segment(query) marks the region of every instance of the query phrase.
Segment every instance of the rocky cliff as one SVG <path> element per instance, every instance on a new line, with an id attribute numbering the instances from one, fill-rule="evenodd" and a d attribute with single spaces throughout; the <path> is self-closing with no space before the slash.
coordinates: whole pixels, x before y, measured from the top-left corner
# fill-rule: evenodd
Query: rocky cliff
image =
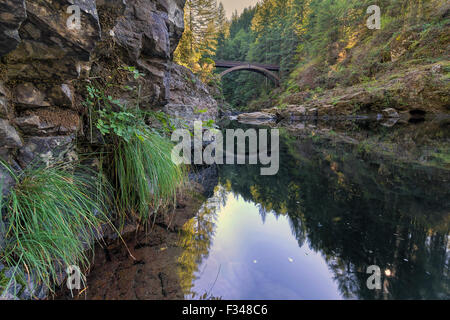
<path id="1" fill-rule="evenodd" d="M 97 78 L 119 77 L 117 70 L 124 66 L 134 66 L 143 76 L 139 79 L 123 79 L 128 83 L 138 83 L 142 89 L 140 105 L 143 108 L 163 110 L 172 115 L 190 120 L 198 115 L 192 111 L 197 108 L 209 110 L 200 117 L 216 118 L 217 114 L 217 103 L 210 95 L 207 88 L 189 71 L 173 63 L 171 59 L 184 30 L 183 10 L 186 0 L 5 0 L 0 3 L 0 158 L 7 161 L 19 171 L 31 163 L 41 162 L 47 164 L 64 159 L 77 158 L 77 138 L 85 136 L 86 110 L 82 103 L 85 83 Z M 2 191 L 5 196 L 14 182 L 4 169 L 0 166 L 0 180 L 4 186 Z M 0 248 L 2 241 L 0 218 Z M 127 100 L 126 93 L 119 97 Z"/>
<path id="2" fill-rule="evenodd" d="M 184 0 L 21 0 L 7 0 L 0 3 L 0 71 L 0 157 L 22 168 L 37 158 L 47 163 L 57 159 L 76 156 L 74 143 L 76 136 L 82 134 L 84 110 L 77 81 L 111 74 L 122 65 L 136 66 L 145 76 L 141 80 L 144 99 L 141 103 L 142 108 L 164 108 L 168 113 L 184 118 L 196 117 L 195 108 L 208 109 L 207 114 L 201 117 L 215 118 L 217 114 L 217 104 L 209 94 L 208 89 L 187 70 L 173 63 L 172 56 L 184 29 L 183 12 Z M 80 28 L 76 28 L 76 9 L 80 9 Z M 10 182 L 3 170 L 1 174 L 6 183 Z"/>

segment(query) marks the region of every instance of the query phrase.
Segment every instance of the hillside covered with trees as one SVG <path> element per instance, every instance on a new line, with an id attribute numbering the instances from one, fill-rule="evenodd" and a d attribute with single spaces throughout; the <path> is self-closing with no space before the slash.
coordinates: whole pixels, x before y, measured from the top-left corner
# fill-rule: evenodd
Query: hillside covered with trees
<path id="1" fill-rule="evenodd" d="M 223 6 L 211 0 L 189 0 L 185 14 L 186 30 L 176 55 L 177 61 L 198 73 L 203 73 L 203 79 L 210 79 L 206 75 L 213 72 L 213 59 L 279 64 L 283 84 L 281 89 L 272 91 L 273 85 L 261 75 L 245 71 L 229 74 L 223 80 L 223 91 L 227 101 L 235 107 L 246 107 L 253 101 L 252 109 L 257 110 L 264 106 L 297 104 L 320 97 L 327 90 L 365 84 L 374 87 L 373 81 L 386 82 L 394 76 L 403 76 L 402 71 L 441 62 L 440 72 L 448 75 L 449 39 L 449 3 L 444 0 L 271 0 L 262 0 L 254 7 L 246 9 L 241 15 L 234 13 L 230 22 L 224 19 Z M 366 11 L 372 4 L 381 8 L 381 29 L 369 29 L 366 23 L 371 14 Z M 439 79 L 448 84 L 448 76 Z M 332 95 L 338 96 L 341 92 Z"/>

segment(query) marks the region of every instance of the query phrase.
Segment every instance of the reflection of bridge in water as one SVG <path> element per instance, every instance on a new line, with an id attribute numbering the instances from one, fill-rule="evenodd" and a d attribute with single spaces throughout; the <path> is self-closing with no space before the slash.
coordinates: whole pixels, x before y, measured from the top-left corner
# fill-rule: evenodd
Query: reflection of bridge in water
<path id="1" fill-rule="evenodd" d="M 247 62 L 231 61 L 215 61 L 216 68 L 223 68 L 228 69 L 219 74 L 221 78 L 227 74 L 235 71 L 239 71 L 244 70 L 259 73 L 265 76 L 270 79 L 274 82 L 276 86 L 280 86 L 280 77 L 274 72 L 278 72 L 281 68 L 277 65 L 271 64 L 263 64 Z"/>

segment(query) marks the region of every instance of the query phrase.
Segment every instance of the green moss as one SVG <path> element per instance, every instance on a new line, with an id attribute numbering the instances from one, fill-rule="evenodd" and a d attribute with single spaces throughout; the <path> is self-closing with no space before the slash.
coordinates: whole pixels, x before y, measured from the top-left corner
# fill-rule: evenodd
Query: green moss
<path id="1" fill-rule="evenodd" d="M 5 273 L 3 269 L 1 272 L 0 270 L 0 296 L 7 287 L 10 281 L 10 279 L 5 276 Z"/>
<path id="2" fill-rule="evenodd" d="M 433 159 L 433 161 L 436 165 L 441 166 L 446 168 L 450 168 L 450 150 L 443 150 L 440 152 L 436 152 L 431 154 L 431 156 Z"/>

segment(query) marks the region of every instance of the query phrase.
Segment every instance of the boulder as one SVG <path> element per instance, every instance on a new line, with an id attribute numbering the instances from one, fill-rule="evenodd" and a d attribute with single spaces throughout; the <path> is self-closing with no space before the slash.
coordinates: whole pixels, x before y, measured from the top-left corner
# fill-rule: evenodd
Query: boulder
<path id="1" fill-rule="evenodd" d="M 273 120 L 275 119 L 274 115 L 268 113 L 262 112 L 255 112 L 253 113 L 245 113 L 238 115 L 238 119 L 239 121 L 248 120 Z"/>
<path id="2" fill-rule="evenodd" d="M 123 15 L 114 27 L 112 31 L 118 44 L 127 49 L 131 58 L 136 62 L 141 56 L 154 57 L 158 57 L 164 59 L 170 59 L 173 53 L 176 48 L 184 30 L 184 13 L 183 9 L 185 0 L 162 0 L 156 1 L 136 0 L 127 2 Z"/>
<path id="3" fill-rule="evenodd" d="M 29 82 L 24 82 L 26 83 L 19 84 L 15 89 L 14 102 L 27 106 L 34 107 L 51 106 L 46 100 L 46 95 L 40 90 L 36 88 L 34 84 Z"/>
<path id="4" fill-rule="evenodd" d="M 238 115 L 237 120 L 242 123 L 254 125 L 267 126 L 271 126 L 275 124 L 276 116 L 273 115 L 269 113 L 261 112 L 255 112 L 253 113 L 246 113 Z"/>
<path id="5" fill-rule="evenodd" d="M 89 61 L 90 55 L 100 37 L 100 29 L 95 0 L 50 0 L 18 1 L 8 0 L 8 2 L 22 2 L 26 8 L 27 19 L 19 28 L 20 41 L 14 50 L 8 53 L 6 57 L 8 64 L 6 71 L 7 78 L 50 79 L 72 79 L 78 76 L 77 68 L 80 61 Z M 70 5 L 78 5 L 80 9 L 81 29 L 71 29 L 67 27 L 67 22 L 71 14 L 66 11 Z"/>
<path id="6" fill-rule="evenodd" d="M 32 163 L 37 166 L 42 165 L 48 165 L 52 163 L 64 160 L 72 160 L 75 155 L 73 151 L 74 149 L 74 142 L 75 138 L 74 134 L 69 136 L 61 136 L 39 137 L 31 137 L 27 139 L 23 147 L 19 149 L 17 159 L 22 168 Z"/>
<path id="7" fill-rule="evenodd" d="M 58 84 L 53 86 L 48 92 L 49 99 L 53 105 L 64 107 L 74 108 L 75 102 L 75 90 L 73 86 L 70 84 L 65 83 L 61 84 Z"/>
<path id="8" fill-rule="evenodd" d="M 318 108 L 311 108 L 307 110 L 307 114 L 308 116 L 317 117 L 319 113 L 318 112 Z"/>
<path id="9" fill-rule="evenodd" d="M 162 106 L 172 102 L 169 101 L 170 87 L 169 83 L 172 71 L 172 64 L 170 61 L 181 37 L 184 29 L 184 0 L 160 0 L 156 1 L 137 0 L 126 2 L 122 15 L 118 17 L 110 33 L 114 38 L 114 42 L 125 49 L 128 54 L 127 60 L 129 60 L 141 70 L 145 74 L 142 85 L 142 87 L 146 92 L 142 94 L 148 100 L 141 102 L 154 106 Z"/>
<path id="10" fill-rule="evenodd" d="M 399 120 L 399 118 L 390 118 L 386 120 L 381 123 L 382 126 L 387 127 L 392 127 L 397 124 L 397 123 Z"/>
<path id="11" fill-rule="evenodd" d="M 391 108 L 387 108 L 387 109 L 382 110 L 382 115 L 386 118 L 398 118 L 400 117 L 398 113 L 395 109 Z"/>
<path id="12" fill-rule="evenodd" d="M 1 119 L 0 120 L 0 144 L 1 148 L 7 148 L 11 149 L 18 148 L 22 146 L 22 142 L 16 130 L 7 120 Z"/>
<path id="13" fill-rule="evenodd" d="M 123 47 L 128 51 L 129 55 L 135 62 L 140 58 L 141 54 L 149 56 L 156 56 L 162 58 L 168 58 L 170 54 L 170 42 L 168 29 L 163 18 L 156 13 L 156 3 L 151 1 L 137 0 L 128 2 L 123 16 L 119 20 L 113 29 L 113 33 L 118 44 Z"/>
<path id="14" fill-rule="evenodd" d="M 306 115 L 307 113 L 307 109 L 302 105 L 290 105 L 285 108 L 287 109 L 283 111 L 284 114 L 288 114 L 292 117 L 302 117 Z"/>

